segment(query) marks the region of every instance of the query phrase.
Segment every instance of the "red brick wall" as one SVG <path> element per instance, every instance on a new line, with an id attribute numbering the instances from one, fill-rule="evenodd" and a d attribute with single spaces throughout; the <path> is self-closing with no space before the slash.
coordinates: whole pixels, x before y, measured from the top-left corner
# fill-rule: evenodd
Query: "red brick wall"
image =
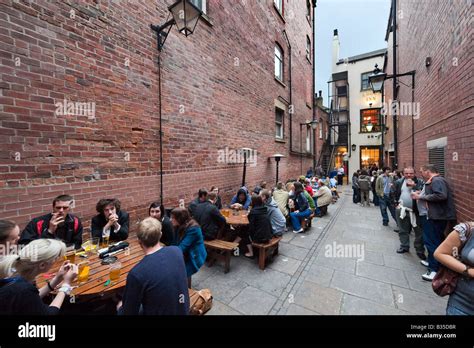
<path id="1" fill-rule="evenodd" d="M 473 151 L 474 143 L 473 91 L 474 81 L 472 62 L 472 43 L 473 29 L 469 25 L 472 8 L 471 2 L 458 0 L 433 2 L 428 0 L 421 1 L 399 0 L 398 32 L 399 56 L 398 72 L 401 73 L 412 70 L 416 70 L 415 102 L 419 103 L 421 111 L 420 119 L 415 121 L 415 165 L 417 169 L 428 162 L 427 141 L 447 136 L 446 161 L 446 177 L 453 186 L 459 221 L 474 219 L 474 210 L 471 203 L 474 192 L 472 182 L 474 167 Z M 410 118 L 401 116 L 399 124 L 399 167 L 412 164 L 412 131 Z M 399 101 L 411 102 L 411 88 L 400 85 Z M 402 77 L 400 81 L 410 85 L 411 77 Z M 425 66 L 426 57 L 431 57 L 432 61 L 430 68 Z M 453 161 L 453 155 L 457 151 L 459 161 Z M 388 63 L 391 70 L 392 58 L 390 53 Z"/>
<path id="2" fill-rule="evenodd" d="M 49 211 L 52 198 L 58 194 L 72 193 L 76 200 L 75 213 L 82 217 L 87 226 L 97 200 L 102 197 L 119 197 L 124 208 L 132 213 L 132 222 L 145 213 L 145 207 L 153 200 L 159 199 L 159 149 L 157 49 L 156 37 L 148 25 L 164 23 L 170 1 L 80 1 L 71 5 L 58 1 L 24 1 L 2 0 L 0 4 L 0 218 L 13 219 L 22 226 L 34 216 Z M 162 54 L 164 199 L 167 206 L 175 206 L 180 198 L 190 201 L 199 187 L 221 186 L 225 202 L 239 188 L 243 165 L 218 164 L 218 149 L 248 147 L 258 150 L 258 166 L 247 168 L 247 185 L 253 186 L 262 179 L 274 183 L 275 162 L 267 158 L 278 151 L 285 155 L 280 166 L 280 180 L 300 175 L 300 156 L 289 152 L 289 119 L 285 114 L 285 143 L 275 143 L 274 100 L 281 96 L 288 101 L 288 49 L 281 30 L 286 29 L 293 48 L 293 102 L 295 110 L 293 122 L 293 150 L 299 150 L 299 123 L 312 119 L 312 111 L 306 104 L 307 88 L 311 85 L 312 67 L 305 57 L 306 35 L 311 36 L 312 29 L 305 17 L 305 0 L 285 1 L 285 23 L 277 14 L 272 1 L 227 1 L 209 0 L 207 8 L 213 25 L 201 21 L 192 36 L 185 38 L 172 28 Z M 65 100 L 76 102 L 95 102 L 95 120 L 82 116 L 57 116 L 55 103 Z M 274 43 L 278 41 L 285 51 L 285 87 L 274 80 Z M 304 157 L 303 171 L 312 165 L 312 157 Z"/>

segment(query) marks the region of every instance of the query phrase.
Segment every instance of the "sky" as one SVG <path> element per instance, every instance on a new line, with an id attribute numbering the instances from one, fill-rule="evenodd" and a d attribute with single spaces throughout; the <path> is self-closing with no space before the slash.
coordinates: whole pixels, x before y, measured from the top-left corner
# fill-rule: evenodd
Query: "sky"
<path id="1" fill-rule="evenodd" d="M 328 105 L 327 93 L 328 87 L 327 83 L 330 79 L 331 74 L 332 46 L 333 30 L 338 29 L 340 44 L 340 58 L 344 58 L 371 51 L 387 47 L 385 40 L 385 36 L 390 8 L 391 0 L 318 0 L 316 10 L 316 91 L 323 90 L 324 106 Z"/>

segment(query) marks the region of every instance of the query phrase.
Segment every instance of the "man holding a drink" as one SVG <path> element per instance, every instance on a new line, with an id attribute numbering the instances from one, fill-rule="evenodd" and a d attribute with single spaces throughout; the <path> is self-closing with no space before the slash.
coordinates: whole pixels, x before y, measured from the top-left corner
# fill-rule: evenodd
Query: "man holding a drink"
<path id="1" fill-rule="evenodd" d="M 70 213 L 70 210 L 73 203 L 73 197 L 69 195 L 60 195 L 54 199 L 52 205 L 53 209 L 52 213 L 37 217 L 30 221 L 21 234 L 19 244 L 27 244 L 33 240 L 41 238 L 49 238 L 61 240 L 67 245 L 74 245 L 75 250 L 81 248 L 83 228 L 79 218 Z"/>

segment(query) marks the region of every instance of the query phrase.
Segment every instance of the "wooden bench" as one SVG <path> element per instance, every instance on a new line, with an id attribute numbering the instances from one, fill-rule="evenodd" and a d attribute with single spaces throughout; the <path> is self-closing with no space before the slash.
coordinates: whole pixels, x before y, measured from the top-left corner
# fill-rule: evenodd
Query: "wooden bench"
<path id="1" fill-rule="evenodd" d="M 224 272 L 228 273 L 230 269 L 230 260 L 232 256 L 233 251 L 238 247 L 238 243 L 231 242 L 215 239 L 216 240 L 204 241 L 204 243 L 208 252 L 209 261 L 208 262 L 208 267 L 212 267 L 216 260 L 224 261 Z"/>
<path id="2" fill-rule="evenodd" d="M 273 237 L 272 240 L 267 243 L 252 243 L 252 247 L 255 249 L 258 249 L 259 253 L 259 268 L 264 271 L 265 267 L 267 258 L 271 260 L 274 256 L 278 255 L 279 249 L 279 243 L 282 238 L 280 237 Z"/>

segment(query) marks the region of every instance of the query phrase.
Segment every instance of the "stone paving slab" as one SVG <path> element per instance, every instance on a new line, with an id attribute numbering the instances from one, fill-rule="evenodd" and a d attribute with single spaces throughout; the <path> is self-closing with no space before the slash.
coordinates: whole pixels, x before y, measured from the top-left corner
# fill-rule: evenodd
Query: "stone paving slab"
<path id="1" fill-rule="evenodd" d="M 237 311 L 234 309 L 223 303 L 219 301 L 214 299 L 212 308 L 205 314 L 208 315 L 242 315 L 242 313 Z"/>
<path id="2" fill-rule="evenodd" d="M 396 269 L 392 269 L 382 266 L 373 264 L 366 262 L 358 262 L 356 268 L 356 275 L 375 280 L 382 282 L 388 283 L 408 288 L 408 282 L 403 271 Z"/>
<path id="3" fill-rule="evenodd" d="M 315 283 L 308 281 L 304 281 L 301 287 L 294 295 L 294 303 L 312 311 L 325 315 L 335 315 L 339 314 L 343 293 L 337 290 L 321 286 Z"/>
<path id="4" fill-rule="evenodd" d="M 332 278 L 334 273 L 334 269 L 327 268 L 322 266 L 320 266 L 315 263 L 309 268 L 308 273 L 306 277 L 306 281 L 307 280 L 325 287 L 329 287 Z"/>
<path id="5" fill-rule="evenodd" d="M 308 249 L 296 246 L 296 245 L 285 243 L 280 242 L 279 252 L 281 256 L 282 255 L 298 260 L 303 261 L 307 255 L 309 251 Z"/>
<path id="6" fill-rule="evenodd" d="M 284 273 L 291 275 L 294 275 L 298 269 L 301 264 L 301 261 L 300 261 L 281 254 L 270 264 L 269 264 L 268 268 Z"/>
<path id="7" fill-rule="evenodd" d="M 446 313 L 447 299 L 436 296 L 429 295 L 412 290 L 393 286 L 393 292 L 397 308 L 414 314 L 429 315 L 445 315 Z"/>
<path id="8" fill-rule="evenodd" d="M 249 286 L 247 287 L 237 296 L 229 303 L 229 307 L 242 313 L 248 315 L 262 315 L 268 314 L 276 301 L 277 301 L 277 297 L 271 295 L 263 291 Z"/>
<path id="9" fill-rule="evenodd" d="M 406 312 L 396 308 L 389 306 L 382 305 L 365 299 L 347 294 L 344 294 L 342 307 L 341 310 L 341 314 L 346 315 L 410 315 L 411 313 Z"/>
<path id="10" fill-rule="evenodd" d="M 290 304 L 288 309 L 285 314 L 286 315 L 320 315 L 320 314 L 315 312 L 308 309 L 295 304 Z"/>
<path id="11" fill-rule="evenodd" d="M 371 301 L 385 305 L 394 307 L 393 298 L 390 285 L 385 283 L 355 276 L 355 275 L 339 271 L 336 271 L 332 279 L 330 286 L 343 292 L 367 299 Z"/>

